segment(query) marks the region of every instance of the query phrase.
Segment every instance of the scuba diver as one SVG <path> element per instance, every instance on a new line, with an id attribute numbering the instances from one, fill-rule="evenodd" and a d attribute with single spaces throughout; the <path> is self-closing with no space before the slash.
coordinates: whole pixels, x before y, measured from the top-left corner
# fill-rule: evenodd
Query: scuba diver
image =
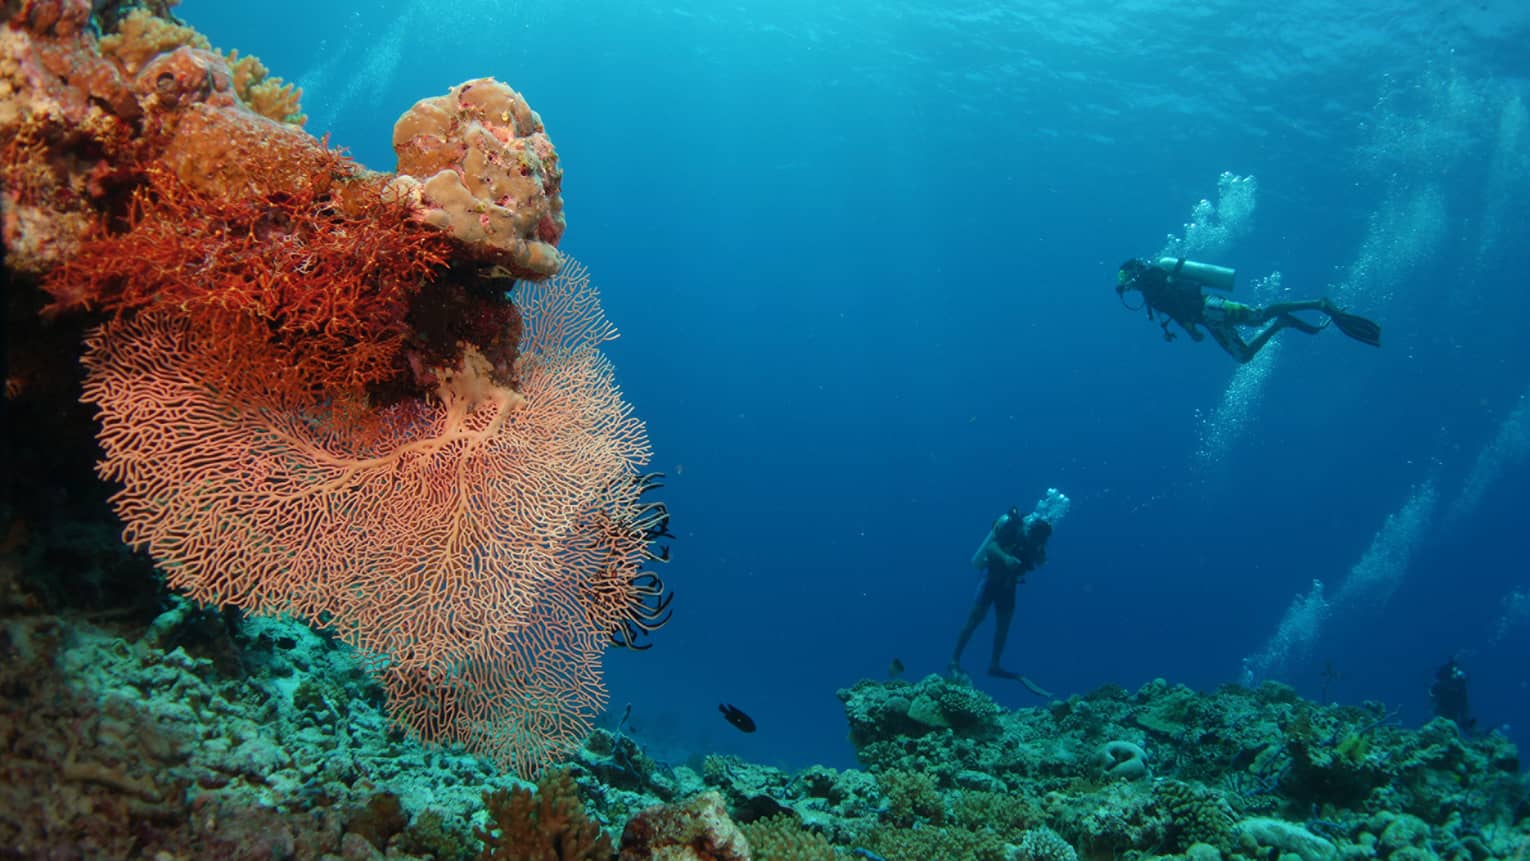
<path id="1" fill-rule="evenodd" d="M 1173 341 L 1177 335 L 1169 330 L 1169 322 L 1175 322 L 1197 342 L 1204 339 L 1197 326 L 1202 324 L 1223 349 L 1241 363 L 1248 363 L 1275 334 L 1287 327 L 1314 335 L 1331 323 L 1349 337 L 1372 346 L 1380 346 L 1380 326 L 1375 322 L 1340 310 L 1328 298 L 1275 303 L 1264 307 L 1241 304 L 1216 295 L 1203 295 L 1202 288 L 1225 291 L 1233 289 L 1234 269 L 1172 257 L 1161 257 L 1156 260 L 1130 259 L 1120 266 L 1116 291 L 1125 306 L 1127 292 L 1140 292 L 1149 319 L 1159 321 L 1166 341 Z M 1328 318 L 1317 325 L 1294 316 L 1296 311 L 1318 311 Z M 1249 340 L 1244 340 L 1237 326 L 1266 326 Z"/>
<path id="2" fill-rule="evenodd" d="M 1429 691 L 1432 707 L 1435 715 L 1452 720 L 1463 735 L 1475 728 L 1476 720 L 1470 716 L 1467 685 L 1468 678 L 1466 673 L 1452 657 L 1436 670 L 1435 680 L 1432 684 Z"/>
<path id="3" fill-rule="evenodd" d="M 1035 513 L 1023 517 L 1015 506 L 998 518 L 971 560 L 973 567 L 984 570 L 984 576 L 976 594 L 970 614 L 960 632 L 947 670 L 953 677 L 961 674 L 960 661 L 963 650 L 991 606 L 995 610 L 994 640 L 987 674 L 994 677 L 1017 680 L 1033 693 L 1049 697 L 1050 693 L 1020 675 L 1002 668 L 1000 662 L 1015 609 L 1015 590 L 1026 574 L 1046 562 L 1045 546 L 1052 532 L 1052 523 Z"/>

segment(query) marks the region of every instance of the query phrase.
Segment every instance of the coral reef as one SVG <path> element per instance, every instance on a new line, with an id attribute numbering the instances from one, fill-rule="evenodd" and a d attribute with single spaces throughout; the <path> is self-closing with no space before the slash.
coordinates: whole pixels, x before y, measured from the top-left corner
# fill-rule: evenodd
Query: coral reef
<path id="1" fill-rule="evenodd" d="M 6 746 L 0 838 L 26 858 L 61 840 L 77 849 L 50 857 L 143 857 L 318 858 L 322 856 L 465 859 L 483 849 L 487 857 L 609 858 L 596 828 L 632 858 L 827 859 L 860 850 L 885 860 L 1050 858 L 1333 859 L 1511 858 L 1530 836 L 1530 791 L 1512 748 L 1496 734 L 1462 739 L 1443 721 L 1413 731 L 1387 725 L 1371 747 L 1391 781 L 1358 803 L 1308 802 L 1289 795 L 1303 785 L 1250 781 L 1246 761 L 1222 756 L 1232 728 L 1277 747 L 1291 742 L 1282 728 L 1289 708 L 1310 712 L 1310 724 L 1348 731 L 1375 719 L 1367 710 L 1307 704 L 1277 685 L 1200 694 L 1154 682 L 1133 694 L 1113 689 L 996 716 L 1001 733 L 972 749 L 950 729 L 920 729 L 920 756 L 942 748 L 962 767 L 909 769 L 885 747 L 864 771 L 814 767 L 791 773 L 726 757 L 708 757 L 698 770 L 654 761 L 632 735 L 597 729 L 573 755 L 567 772 L 546 777 L 535 795 L 479 758 L 432 751 L 390 728 L 381 691 L 354 654 L 294 623 L 259 618 L 219 623 L 176 608 L 156 625 L 158 645 L 120 638 L 91 625 L 35 614 L 0 625 L 0 739 Z M 1142 718 L 1190 708 L 1207 724 L 1200 742 L 1152 732 L 1157 778 L 1125 782 L 1101 774 L 1095 757 L 1104 738 L 1120 738 Z M 913 684 L 862 682 L 842 694 L 858 706 L 957 683 L 931 677 Z M 552 838 L 565 854 L 532 854 Z M 1418 812 L 1398 809 L 1405 797 Z"/>
<path id="2" fill-rule="evenodd" d="M 82 239 L 123 213 L 127 194 L 141 182 L 137 172 L 173 142 L 185 115 L 212 110 L 229 122 L 246 121 L 290 129 L 285 121 L 299 119 L 296 92 L 268 74 L 255 58 L 229 58 L 213 50 L 198 33 L 141 8 L 108 22 L 115 30 L 97 40 L 90 0 L 27 0 L 0 32 L 0 176 L 6 189 L 0 199 L 8 266 L 23 273 L 42 274 L 74 256 Z M 235 160 L 220 157 L 216 139 L 199 152 L 204 164 L 224 169 Z M 309 136 L 289 137 L 316 151 L 324 148 Z"/>
<path id="3" fill-rule="evenodd" d="M 1110 687 L 1038 708 L 1007 712 L 964 680 L 861 681 L 838 693 L 862 769 L 785 771 L 719 755 L 674 767 L 650 757 L 634 732 L 590 727 L 605 698 L 600 675 L 604 648 L 634 646 L 667 618 L 664 584 L 643 569 L 668 519 L 637 466 L 648 457 L 645 431 L 621 397 L 600 346 L 613 335 L 585 270 L 555 249 L 564 231 L 558 159 L 538 117 L 515 91 L 485 78 L 414 106 L 394 129 L 403 175 L 370 173 L 302 131 L 297 94 L 252 58 L 222 53 L 168 14 L 169 1 L 9 0 L 0 34 L 0 228 L 5 254 L 7 347 L 28 346 L 5 390 L 24 419 L 4 428 L 25 469 L 86 468 L 95 450 L 76 396 L 99 409 L 102 475 L 120 486 L 110 503 L 77 488 L 51 488 L 4 512 L 0 575 L 0 855 L 45 858 L 415 859 L 566 858 L 682 861 L 859 857 L 890 861 L 1052 859 L 1485 859 L 1519 857 L 1530 837 L 1530 794 L 1517 751 L 1498 734 L 1468 735 L 1446 719 L 1406 730 L 1383 705 L 1318 706 L 1275 684 L 1202 693 L 1157 680 L 1133 692 Z M 144 563 L 102 531 L 112 510 L 184 597 L 164 594 Z M 525 774 L 566 759 L 534 792 L 502 770 Z"/>
<path id="4" fill-rule="evenodd" d="M 937 790 L 935 782 L 929 774 L 899 769 L 890 769 L 877 774 L 878 786 L 886 802 L 880 817 L 897 826 L 907 828 L 919 823 L 942 825 L 945 817 L 945 801 Z"/>
<path id="5" fill-rule="evenodd" d="M 563 221 L 557 154 L 534 112 L 512 89 L 488 80 L 465 83 L 447 96 L 423 102 L 402 119 L 401 162 L 422 172 L 420 177 L 372 174 L 298 129 L 297 94 L 252 57 L 218 53 L 196 31 L 140 7 L 98 22 L 110 31 L 96 39 L 89 0 L 26 2 L 0 36 L 0 206 L 9 269 L 39 278 L 54 298 L 49 311 L 122 311 L 163 304 L 200 318 L 225 317 L 217 326 L 251 339 L 251 319 L 272 330 L 265 348 L 249 347 L 250 358 L 307 366 L 316 390 L 369 386 L 371 396 L 428 395 L 437 383 L 429 369 L 457 365 L 463 339 L 488 357 L 501 384 L 512 384 L 519 319 L 503 295 L 511 277 L 546 279 L 558 270 Z"/>
<path id="6" fill-rule="evenodd" d="M 1530 791 L 1513 748 L 1499 734 L 1463 738 L 1449 722 L 1437 719 L 1416 732 L 1393 726 L 1384 708 L 1321 707 L 1299 700 L 1290 689 L 1270 682 L 1253 691 L 1228 685 L 1210 696 L 1155 681 L 1133 695 L 1110 688 L 1050 705 L 997 716 L 997 729 L 946 728 L 910 718 L 916 701 L 953 701 L 945 688 L 964 684 L 933 676 L 915 683 L 864 681 L 841 692 L 861 761 L 878 776 L 913 771 L 928 776 L 953 811 L 974 804 L 979 776 L 1024 814 L 1008 818 L 959 816 L 944 831 L 969 830 L 966 836 L 888 833 L 885 822 L 866 833 L 866 842 L 886 858 L 948 853 L 984 858 L 984 834 L 1013 842 L 1025 828 L 1047 826 L 1075 846 L 1081 858 L 1103 858 L 1138 852 L 1183 853 L 1200 857 L 1257 858 L 1272 850 L 1314 859 L 1365 852 L 1367 857 L 1392 857 L 1375 849 L 1388 829 L 1408 826 L 1410 836 L 1391 840 L 1399 846 L 1424 847 L 1441 857 L 1491 857 L 1483 848 L 1492 840 L 1502 853 L 1530 824 Z M 1156 750 L 1155 779 L 1143 779 L 1147 749 Z M 883 786 L 889 812 L 903 809 L 889 787 Z M 1134 776 L 1116 774 L 1125 764 Z M 1470 779 L 1445 777 L 1466 771 Z"/>
<path id="7" fill-rule="evenodd" d="M 585 269 L 555 251 L 564 230 L 557 155 L 535 112 L 509 87 L 483 79 L 416 106 L 400 122 L 401 159 L 422 178 L 368 172 L 301 130 L 297 94 L 253 58 L 221 53 L 164 8 L 82 0 L 27 0 L 0 29 L 0 172 L 8 273 L 34 281 L 52 300 L 40 311 L 83 337 L 83 400 L 97 408 L 102 477 L 121 486 L 110 502 L 130 547 L 147 549 L 171 586 L 198 602 L 265 615 L 297 614 L 358 650 L 383 682 L 395 720 L 422 739 L 464 744 L 527 776 L 568 754 L 586 734 L 605 697 L 599 662 L 607 646 L 634 646 L 667 619 L 668 593 L 644 564 L 663 558 L 648 547 L 667 532 L 664 505 L 639 499 L 658 486 L 636 468 L 649 458 L 645 428 L 622 399 L 600 345 L 614 335 Z M 6 318 L 7 334 L 41 341 L 39 325 Z M 24 387 L 61 397 L 71 385 Z"/>
<path id="8" fill-rule="evenodd" d="M 96 858 L 164 857 L 249 859 L 316 858 L 360 841 L 380 851 L 392 843 L 404 857 L 451 857 L 440 847 L 468 841 L 467 823 L 480 808 L 480 786 L 511 786 L 512 782 L 473 758 L 432 755 L 388 730 L 388 720 L 365 670 L 352 656 L 296 624 L 265 621 L 250 624 L 225 646 L 237 660 L 226 662 L 122 638 L 92 625 L 37 614 L 8 619 L 0 630 L 0 736 L 8 755 L 0 759 L 0 834 L 7 857 Z M 330 689 L 333 694 L 303 697 L 295 692 L 309 686 Z M 203 655 L 211 651 L 204 642 L 192 647 Z"/>

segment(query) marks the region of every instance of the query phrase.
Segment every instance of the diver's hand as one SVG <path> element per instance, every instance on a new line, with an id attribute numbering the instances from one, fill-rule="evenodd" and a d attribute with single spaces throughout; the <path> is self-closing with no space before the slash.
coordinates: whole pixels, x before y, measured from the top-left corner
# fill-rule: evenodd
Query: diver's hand
<path id="1" fill-rule="evenodd" d="M 1000 562 L 1007 571 L 1013 571 L 1018 568 L 1022 568 L 1025 564 L 1024 560 L 1020 557 L 1009 553 L 1000 548 L 995 547 L 995 553 L 998 555 Z"/>

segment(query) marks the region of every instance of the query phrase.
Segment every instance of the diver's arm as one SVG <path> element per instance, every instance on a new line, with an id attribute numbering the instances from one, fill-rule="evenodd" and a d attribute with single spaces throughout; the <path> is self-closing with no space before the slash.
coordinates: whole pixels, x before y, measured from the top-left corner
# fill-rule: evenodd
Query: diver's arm
<path id="1" fill-rule="evenodd" d="M 1023 560 L 1003 550 L 997 541 L 990 539 L 988 553 L 988 559 L 991 564 L 1001 565 L 1007 569 L 1024 565 Z"/>
<path id="2" fill-rule="evenodd" d="M 990 530 L 980 550 L 980 555 L 983 563 L 981 567 L 990 568 L 997 566 L 1007 567 L 1019 562 L 1017 558 L 1006 552 L 1001 546 L 994 529 Z"/>
<path id="3" fill-rule="evenodd" d="M 1001 560 L 995 555 L 1002 552 L 998 547 L 992 530 L 990 530 L 973 559 L 973 566 L 982 570 L 987 570 L 997 564 L 1001 564 Z"/>

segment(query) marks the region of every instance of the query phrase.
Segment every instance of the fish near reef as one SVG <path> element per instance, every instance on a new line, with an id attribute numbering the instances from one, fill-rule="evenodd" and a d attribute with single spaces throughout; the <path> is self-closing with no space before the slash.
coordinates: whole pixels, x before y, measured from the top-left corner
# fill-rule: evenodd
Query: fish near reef
<path id="1" fill-rule="evenodd" d="M 719 704 L 719 710 L 728 722 L 744 733 L 754 733 L 758 726 L 752 718 L 731 704 Z"/>

